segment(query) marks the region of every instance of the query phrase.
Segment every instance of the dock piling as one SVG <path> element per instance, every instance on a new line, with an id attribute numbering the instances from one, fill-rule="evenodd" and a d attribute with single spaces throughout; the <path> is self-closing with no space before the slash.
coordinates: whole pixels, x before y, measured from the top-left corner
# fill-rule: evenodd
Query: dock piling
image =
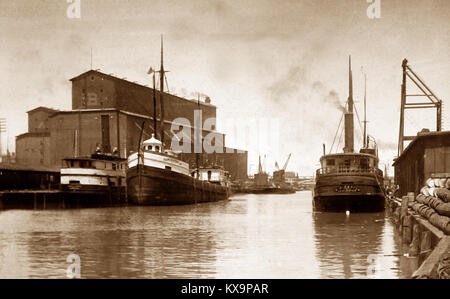
<path id="1" fill-rule="evenodd" d="M 423 231 L 421 235 L 420 250 L 420 254 L 424 259 L 428 257 L 428 256 L 432 250 L 432 236 L 430 231 Z"/>
<path id="2" fill-rule="evenodd" d="M 408 206 L 409 198 L 408 196 L 404 196 L 402 197 L 401 206 L 401 215 L 400 213 L 401 218 L 402 218 L 407 215 L 408 211 Z"/>
<path id="3" fill-rule="evenodd" d="M 410 245 L 410 248 L 409 255 L 415 257 L 419 255 L 420 249 L 420 227 L 418 224 L 414 224 L 413 227 L 413 234 L 412 241 Z"/>
<path id="4" fill-rule="evenodd" d="M 412 233 L 412 216 L 408 215 L 407 215 L 403 217 L 402 228 L 402 240 L 403 244 L 408 245 L 411 243 Z"/>

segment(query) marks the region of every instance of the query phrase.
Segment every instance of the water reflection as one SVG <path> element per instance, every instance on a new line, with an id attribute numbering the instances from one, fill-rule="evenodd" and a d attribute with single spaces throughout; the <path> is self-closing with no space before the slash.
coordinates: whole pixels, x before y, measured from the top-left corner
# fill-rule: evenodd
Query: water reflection
<path id="1" fill-rule="evenodd" d="M 27 211 L 8 211 L 6 216 L 10 221 L 20 223 L 28 218 L 32 218 L 32 223 L 28 221 L 21 227 L 3 227 L 1 237 L 0 276 L 5 277 L 64 277 L 67 266 L 66 257 L 73 252 L 80 256 L 82 264 L 81 271 L 82 277 L 88 278 L 93 277 L 148 277 L 192 277 L 202 277 L 211 272 L 203 266 L 215 263 L 215 244 L 214 237 L 208 230 L 211 225 L 208 217 L 201 217 L 201 214 L 210 214 L 209 208 L 206 204 L 201 210 L 196 206 L 152 208 L 91 209 L 72 211 L 43 211 L 29 215 Z M 6 267 L 11 259 L 16 261 L 12 267 L 15 271 L 11 272 L 11 267 Z M 53 219 L 53 224 L 48 223 L 48 219 Z M 14 244 L 8 248 L 3 244 Z M 219 203 L 215 208 L 221 208 Z"/>
<path id="2" fill-rule="evenodd" d="M 81 274 L 83 278 L 338 278 L 366 277 L 369 254 L 377 255 L 375 277 L 402 277 L 397 245 L 392 224 L 386 220 L 384 214 L 351 214 L 349 218 L 342 214 L 312 213 L 311 192 L 300 192 L 290 195 L 238 195 L 227 201 L 197 205 L 170 207 L 136 207 L 43 211 L 0 211 L 0 278 L 64 278 L 69 264 L 66 259 L 69 254 L 75 253 L 81 257 Z"/>
<path id="3" fill-rule="evenodd" d="M 343 213 L 320 213 L 318 212 L 314 214 L 314 237 L 317 250 L 318 259 L 321 264 L 321 276 L 329 278 L 335 278 L 339 277 L 350 278 L 358 276 L 366 276 L 366 271 L 368 266 L 367 259 L 370 254 L 378 254 L 380 251 L 382 234 L 384 223 L 384 214 L 352 214 L 348 217 Z"/>
<path id="4" fill-rule="evenodd" d="M 246 206 L 247 213 L 231 221 L 226 221 L 227 225 L 235 228 L 233 236 L 217 235 L 227 245 L 217 253 L 217 277 L 222 278 L 311 278 L 318 277 L 319 273 L 314 253 L 314 245 L 312 241 L 312 225 L 311 192 L 300 192 L 292 195 L 246 195 L 233 198 L 232 204 L 237 202 L 242 206 Z M 222 230 L 221 226 L 217 226 L 218 231 Z"/>
<path id="5" fill-rule="evenodd" d="M 399 261 L 401 256 L 401 251 L 395 239 L 394 228 L 384 212 L 380 213 L 351 214 L 347 216 L 343 213 L 322 213 L 318 212 L 314 214 L 314 237 L 317 250 L 317 260 L 320 264 L 321 273 L 321 277 L 328 278 L 392 278 L 405 277 L 401 270 Z"/>

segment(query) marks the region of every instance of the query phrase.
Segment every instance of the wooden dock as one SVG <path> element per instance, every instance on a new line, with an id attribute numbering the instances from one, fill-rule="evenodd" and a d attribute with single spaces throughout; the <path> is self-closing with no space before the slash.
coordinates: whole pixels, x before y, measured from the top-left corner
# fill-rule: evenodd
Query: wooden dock
<path id="1" fill-rule="evenodd" d="M 27 190 L 32 189 L 36 190 L 45 189 L 49 189 L 56 190 L 60 183 L 60 171 L 58 168 L 32 167 L 15 164 L 10 164 L 0 163 L 0 191 L 17 190 Z"/>
<path id="2" fill-rule="evenodd" d="M 19 209 L 39 210 L 54 209 L 65 209 L 76 208 L 97 207 L 123 206 L 128 204 L 126 197 L 126 193 L 123 197 L 116 194 L 77 194 L 56 190 L 12 190 L 10 191 L 0 191 L 0 210 Z"/>
<path id="3" fill-rule="evenodd" d="M 388 211 L 391 215 L 396 226 L 396 229 L 401 236 L 402 250 L 404 255 L 413 258 L 417 258 L 418 262 L 417 268 L 411 278 L 440 278 L 439 270 L 447 263 L 450 256 L 450 236 L 431 223 L 425 218 L 416 213 L 411 207 L 411 203 L 415 201 L 414 192 L 400 198 L 387 197 L 386 202 Z"/>

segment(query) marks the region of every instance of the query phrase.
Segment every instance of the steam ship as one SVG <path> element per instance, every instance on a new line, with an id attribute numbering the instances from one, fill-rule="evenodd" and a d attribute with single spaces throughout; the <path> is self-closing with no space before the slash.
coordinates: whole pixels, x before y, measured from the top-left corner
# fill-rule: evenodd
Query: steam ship
<path id="1" fill-rule="evenodd" d="M 67 197 L 71 195 L 78 198 L 87 198 L 86 204 L 92 204 L 106 202 L 112 200 L 116 203 L 125 202 L 126 196 L 126 159 L 122 158 L 115 154 L 110 154 L 98 152 L 90 156 L 82 157 L 63 158 L 63 166 L 60 171 L 60 190 L 64 192 Z"/>
<path id="2" fill-rule="evenodd" d="M 161 39 L 161 48 L 160 91 L 161 119 L 160 132 L 161 140 L 157 139 L 154 133 L 149 140 L 141 142 L 143 129 L 142 127 L 138 151 L 128 156 L 128 167 L 126 175 L 128 200 L 137 205 L 174 205 L 191 204 L 216 201 L 228 199 L 231 192 L 229 173 L 219 166 L 214 165 L 210 167 L 199 167 L 198 162 L 196 169 L 190 170 L 189 164 L 179 159 L 177 154 L 170 150 L 164 149 L 164 130 L 163 126 L 164 118 L 164 108 L 163 104 L 164 86 L 163 48 Z M 154 128 L 156 133 L 156 109 L 154 109 Z M 153 72 L 153 89 L 155 92 L 155 76 Z M 153 102 L 156 107 L 156 97 L 154 92 Z"/>
<path id="3" fill-rule="evenodd" d="M 321 168 L 316 171 L 316 176 L 315 187 L 313 193 L 313 206 L 316 211 L 330 211 L 375 212 L 384 210 L 385 199 L 383 183 L 383 173 L 378 167 L 379 160 L 376 142 L 373 142 L 373 146 L 369 145 L 370 139 L 366 132 L 366 91 L 364 98 L 364 122 L 363 145 L 359 153 L 354 151 L 354 126 L 353 107 L 354 109 L 351 63 L 351 58 L 349 58 L 349 96 L 344 114 L 345 146 L 342 153 L 330 154 L 325 154 L 325 147 L 323 156 L 320 159 Z"/>
<path id="4" fill-rule="evenodd" d="M 128 200 L 134 204 L 139 205 L 174 205 L 191 204 L 216 201 L 228 199 L 231 191 L 228 172 L 220 167 L 215 166 L 198 168 L 190 171 L 189 164 L 179 159 L 176 154 L 168 150 L 164 150 L 161 142 L 152 135 L 152 138 L 143 142 L 141 151 L 131 154 L 128 159 L 127 182 Z"/>

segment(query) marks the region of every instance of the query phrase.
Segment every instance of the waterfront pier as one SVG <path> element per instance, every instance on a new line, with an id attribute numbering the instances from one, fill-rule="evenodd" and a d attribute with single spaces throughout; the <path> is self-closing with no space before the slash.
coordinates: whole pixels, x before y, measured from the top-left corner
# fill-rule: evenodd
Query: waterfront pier
<path id="1" fill-rule="evenodd" d="M 403 254 L 411 258 L 417 258 L 417 270 L 413 273 L 413 278 L 450 278 L 450 272 L 450 131 L 429 132 L 428 130 L 423 130 L 417 134 L 394 162 L 395 172 L 395 183 L 398 188 L 393 195 L 387 197 L 387 209 L 391 214 L 401 238 Z"/>
<path id="2" fill-rule="evenodd" d="M 11 190 L 9 191 L 0 191 L 0 210 L 20 209 L 25 210 L 47 210 L 81 208 L 100 207 L 123 206 L 128 204 L 126 197 L 112 193 L 100 194 L 72 194 L 68 192 L 57 190 Z"/>
<path id="3" fill-rule="evenodd" d="M 425 215 L 418 212 L 418 206 L 422 205 L 422 209 L 426 206 L 419 203 L 417 198 L 422 196 L 420 195 L 416 197 L 413 193 L 401 198 L 391 197 L 387 197 L 387 211 L 392 216 L 397 232 L 400 236 L 403 255 L 409 258 L 415 258 L 417 262 L 417 269 L 413 274 L 412 278 L 449 278 L 450 270 L 450 218 L 436 213 L 429 213 L 430 219 Z"/>

